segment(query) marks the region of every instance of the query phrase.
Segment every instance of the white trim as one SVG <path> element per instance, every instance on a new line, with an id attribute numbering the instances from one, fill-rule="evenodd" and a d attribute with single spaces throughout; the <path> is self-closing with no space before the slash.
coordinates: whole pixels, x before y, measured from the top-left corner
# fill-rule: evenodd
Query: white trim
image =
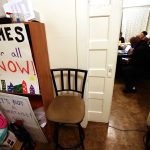
<path id="1" fill-rule="evenodd" d="M 88 1 L 86 0 L 76 0 L 76 8 L 77 26 L 77 40 L 78 58 L 78 68 L 83 69 L 88 69 L 88 58 L 89 40 L 89 26 L 88 9 Z M 87 77 L 85 92 L 84 96 L 86 109 L 85 116 L 83 122 L 81 123 L 82 127 L 86 127 L 88 123 L 88 89 L 88 79 Z"/>
<path id="2" fill-rule="evenodd" d="M 150 7 L 150 5 L 140 5 L 142 6 L 138 5 L 140 6 L 136 5 L 138 6 L 124 6 L 123 9 L 129 8 L 133 8 L 142 7 Z"/>
<path id="3" fill-rule="evenodd" d="M 75 9 L 75 19 L 76 29 L 75 33 L 76 31 L 76 49 L 77 63 L 77 69 L 78 67 L 78 33 L 77 29 L 78 31 L 77 27 L 78 29 L 78 24 L 77 11 L 77 1 L 76 0 L 74 1 Z"/>

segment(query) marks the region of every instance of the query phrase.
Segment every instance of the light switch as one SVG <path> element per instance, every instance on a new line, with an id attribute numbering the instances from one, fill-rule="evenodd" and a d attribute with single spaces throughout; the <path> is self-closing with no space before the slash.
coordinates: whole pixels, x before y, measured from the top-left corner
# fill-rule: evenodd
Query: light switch
<path id="1" fill-rule="evenodd" d="M 108 77 L 112 77 L 112 65 L 108 65 L 108 70 L 107 75 Z"/>

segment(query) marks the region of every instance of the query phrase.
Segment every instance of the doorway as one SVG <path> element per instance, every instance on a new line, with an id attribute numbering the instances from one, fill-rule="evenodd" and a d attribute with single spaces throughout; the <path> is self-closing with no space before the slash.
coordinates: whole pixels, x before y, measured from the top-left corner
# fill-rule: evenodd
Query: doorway
<path id="1" fill-rule="evenodd" d="M 116 135 L 117 135 L 119 131 L 122 135 L 121 138 L 125 141 L 129 143 L 127 144 L 131 147 L 137 143 L 134 141 L 139 141 L 143 146 L 143 142 L 142 140 L 144 133 L 146 130 L 146 125 L 147 119 L 150 109 L 150 93 L 149 95 L 150 87 L 150 79 L 142 80 L 137 83 L 137 91 L 135 94 L 131 93 L 127 94 L 128 93 L 123 93 L 124 85 L 123 79 L 121 76 L 119 79 L 115 79 L 115 83 L 114 87 L 112 105 L 110 118 L 109 122 L 109 126 L 111 126 L 117 130 L 111 134 Z M 139 31 L 135 32 L 128 34 L 129 31 L 128 31 L 122 35 L 126 37 L 126 39 L 127 43 L 130 36 L 135 36 L 135 33 L 137 34 L 144 30 L 147 30 L 148 32 L 149 20 L 148 20 L 144 22 L 148 26 L 146 26 L 140 29 Z M 140 7 L 145 8 L 146 12 L 148 9 L 150 12 L 150 4 L 147 4 L 145 0 L 145 4 L 141 4 L 141 1 L 139 5 L 137 0 L 134 4 L 139 6 L 133 6 L 135 12 L 135 8 L 140 9 L 141 11 Z M 129 8 L 129 0 L 128 3 L 128 7 L 122 8 L 125 9 L 130 9 L 130 15 L 132 7 L 130 6 Z M 121 23 L 123 27 L 124 26 L 123 24 L 125 21 Z M 148 11 L 147 18 L 148 19 L 149 12 Z M 108 130 L 108 132 L 112 132 L 109 129 Z M 133 1 L 132 0 L 132 5 L 133 5 Z M 140 24 L 140 22 L 137 23 Z"/>

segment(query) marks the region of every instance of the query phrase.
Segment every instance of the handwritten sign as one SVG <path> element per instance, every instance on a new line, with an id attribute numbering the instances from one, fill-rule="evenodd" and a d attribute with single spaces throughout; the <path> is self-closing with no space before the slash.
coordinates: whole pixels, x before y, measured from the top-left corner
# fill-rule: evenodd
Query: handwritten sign
<path id="1" fill-rule="evenodd" d="M 29 43 L 26 31 L 24 24 L 6 24 L 0 25 L 0 90 L 4 92 L 16 93 L 33 94 L 39 94 L 39 87 L 37 75 L 35 67 L 33 60 Z"/>
<path id="2" fill-rule="evenodd" d="M 9 122 L 14 122 L 16 120 L 22 120 L 25 128 L 26 128 L 35 141 L 46 142 L 47 142 L 46 138 L 43 133 L 41 129 L 33 111 L 30 104 L 28 97 L 19 96 L 10 94 L 0 93 L 0 109 L 5 115 Z"/>

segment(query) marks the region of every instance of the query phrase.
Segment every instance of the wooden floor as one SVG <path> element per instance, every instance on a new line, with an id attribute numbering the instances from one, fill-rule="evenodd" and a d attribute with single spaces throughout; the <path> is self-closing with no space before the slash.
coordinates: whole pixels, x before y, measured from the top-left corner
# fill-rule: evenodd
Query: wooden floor
<path id="1" fill-rule="evenodd" d="M 111 114 L 109 124 L 97 123 L 89 122 L 87 127 L 85 130 L 85 134 L 86 136 L 84 145 L 86 150 L 144 150 L 143 137 L 145 133 L 141 131 L 146 130 L 146 122 L 150 108 L 150 82 L 142 82 L 138 83 L 138 92 L 135 94 L 125 94 L 122 92 L 123 88 L 123 84 L 120 80 L 115 82 L 114 91 L 112 105 Z M 64 128 L 61 132 L 61 140 L 60 142 L 66 146 L 74 143 L 76 138 L 77 138 L 77 133 L 76 131 L 71 129 L 72 128 Z M 37 146 L 38 150 L 54 150 L 54 146 L 53 141 L 52 143 L 46 144 L 38 144 Z M 126 131 L 121 131 L 121 130 L 125 130 Z M 68 136 L 65 135 L 67 134 Z"/>

